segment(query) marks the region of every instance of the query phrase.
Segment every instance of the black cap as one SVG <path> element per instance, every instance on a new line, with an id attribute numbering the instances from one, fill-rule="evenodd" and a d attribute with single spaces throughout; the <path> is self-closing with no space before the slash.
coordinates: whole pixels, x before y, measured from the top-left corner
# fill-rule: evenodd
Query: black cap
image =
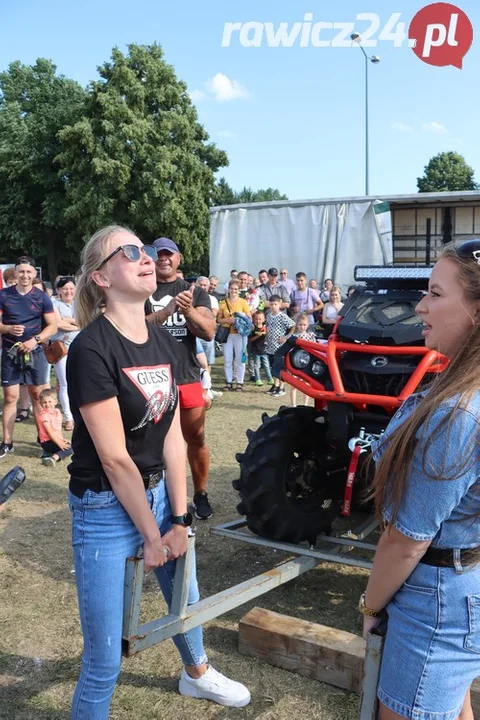
<path id="1" fill-rule="evenodd" d="M 271 267 L 268 271 L 268 275 L 273 276 L 278 276 L 278 269 L 274 267 Z"/>
<path id="2" fill-rule="evenodd" d="M 35 260 L 30 256 L 23 255 L 23 256 L 18 257 L 15 262 L 15 267 L 22 264 L 26 264 L 30 265 L 34 268 L 36 269 Z"/>

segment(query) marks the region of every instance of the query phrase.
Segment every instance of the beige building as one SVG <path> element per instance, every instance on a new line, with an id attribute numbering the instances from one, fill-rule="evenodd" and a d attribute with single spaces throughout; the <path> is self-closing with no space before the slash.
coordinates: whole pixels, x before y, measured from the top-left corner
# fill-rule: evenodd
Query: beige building
<path id="1" fill-rule="evenodd" d="M 480 191 L 463 192 L 419 193 L 408 195 L 387 196 L 376 198 L 390 203 L 392 223 L 394 263 L 399 264 L 425 263 L 426 231 L 428 218 L 431 222 L 431 236 L 432 260 L 435 256 L 435 248 L 441 246 L 444 241 L 480 236 Z"/>

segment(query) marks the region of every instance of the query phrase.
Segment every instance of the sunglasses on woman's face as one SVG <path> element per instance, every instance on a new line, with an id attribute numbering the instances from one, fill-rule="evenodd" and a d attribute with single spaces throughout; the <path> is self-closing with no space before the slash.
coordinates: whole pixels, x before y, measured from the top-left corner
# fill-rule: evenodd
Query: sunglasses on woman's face
<path id="1" fill-rule="evenodd" d="M 122 251 L 127 259 L 132 262 L 140 260 L 142 252 L 154 261 L 156 261 L 158 257 L 157 249 L 152 245 L 144 245 L 140 247 L 133 244 L 126 244 L 118 247 L 104 259 L 97 269 L 99 270 L 113 257 L 119 252 Z"/>
<path id="2" fill-rule="evenodd" d="M 463 258 L 469 259 L 474 258 L 480 266 L 480 238 L 473 239 L 467 240 L 461 243 L 455 248 L 457 255 Z"/>

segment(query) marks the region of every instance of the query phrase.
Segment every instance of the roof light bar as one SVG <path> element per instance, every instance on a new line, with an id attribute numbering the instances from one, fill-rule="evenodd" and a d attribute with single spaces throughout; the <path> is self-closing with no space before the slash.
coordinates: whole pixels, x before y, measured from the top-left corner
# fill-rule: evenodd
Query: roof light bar
<path id="1" fill-rule="evenodd" d="M 431 275 L 432 267 L 416 267 L 404 266 L 356 266 L 354 272 L 355 281 L 362 282 L 389 280 L 423 280 L 428 281 Z"/>

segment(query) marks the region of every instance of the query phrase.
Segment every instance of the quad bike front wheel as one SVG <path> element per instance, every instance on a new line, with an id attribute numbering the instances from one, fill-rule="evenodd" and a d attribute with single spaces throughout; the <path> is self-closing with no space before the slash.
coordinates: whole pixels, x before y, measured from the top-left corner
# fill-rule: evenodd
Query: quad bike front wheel
<path id="1" fill-rule="evenodd" d="M 299 407 L 295 408 L 281 408 L 278 414 L 272 417 L 262 415 L 262 425 L 255 431 L 246 431 L 249 442 L 245 453 L 236 455 L 241 469 L 241 477 L 233 486 L 240 492 L 241 501 L 237 508 L 240 514 L 245 515 L 249 529 L 257 535 L 270 539 L 296 543 L 306 540 L 314 544 L 319 533 L 330 533 L 332 521 L 340 514 L 346 475 L 345 459 L 328 443 L 325 419 L 315 408 Z"/>

